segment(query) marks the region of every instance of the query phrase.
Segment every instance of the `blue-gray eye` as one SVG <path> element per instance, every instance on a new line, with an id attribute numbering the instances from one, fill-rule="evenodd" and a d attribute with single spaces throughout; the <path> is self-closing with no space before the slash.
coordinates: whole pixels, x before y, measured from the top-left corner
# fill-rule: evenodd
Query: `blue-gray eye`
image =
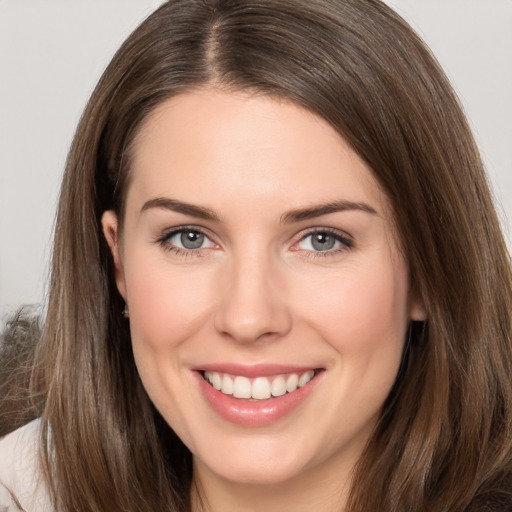
<path id="1" fill-rule="evenodd" d="M 214 245 L 207 236 L 199 231 L 190 229 L 181 229 L 183 230 L 176 231 L 168 240 L 171 244 L 178 248 L 189 250 L 194 250 L 211 247 Z"/>
<path id="2" fill-rule="evenodd" d="M 200 248 L 203 244 L 205 238 L 203 234 L 196 232 L 191 231 L 187 232 L 182 232 L 180 236 L 180 241 L 183 246 L 188 249 L 196 249 Z"/>
<path id="3" fill-rule="evenodd" d="M 335 246 L 337 241 L 332 235 L 325 233 L 316 233 L 311 236 L 311 244 L 314 249 L 318 251 L 324 251 L 333 249 Z"/>
<path id="4" fill-rule="evenodd" d="M 325 252 L 339 249 L 345 244 L 348 248 L 351 245 L 350 240 L 327 231 L 317 231 L 319 232 L 310 233 L 300 240 L 298 247 L 302 250 L 318 252 Z"/>

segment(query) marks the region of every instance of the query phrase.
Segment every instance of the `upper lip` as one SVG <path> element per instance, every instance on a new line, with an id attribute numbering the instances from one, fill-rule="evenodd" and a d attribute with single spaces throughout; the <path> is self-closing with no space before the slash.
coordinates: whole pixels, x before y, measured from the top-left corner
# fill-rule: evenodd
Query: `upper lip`
<path id="1" fill-rule="evenodd" d="M 318 370 L 319 366 L 286 365 L 288 364 L 252 364 L 252 365 L 232 363 L 210 363 L 212 364 L 199 365 L 192 368 L 192 370 L 205 372 L 206 371 L 222 373 L 238 376 L 244 376 L 249 378 L 260 377 L 266 377 L 283 374 L 294 373 L 298 373 L 298 374 L 312 370 Z"/>

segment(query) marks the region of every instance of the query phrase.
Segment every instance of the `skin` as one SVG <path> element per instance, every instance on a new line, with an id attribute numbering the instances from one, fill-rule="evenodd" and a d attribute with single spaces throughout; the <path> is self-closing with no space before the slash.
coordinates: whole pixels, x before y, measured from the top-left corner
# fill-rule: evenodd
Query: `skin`
<path id="1" fill-rule="evenodd" d="M 142 382 L 154 404 L 192 452 L 194 461 L 194 480 L 209 511 L 343 510 L 351 472 L 369 437 L 397 374 L 409 320 L 424 318 L 424 311 L 409 296 L 408 270 L 395 237 L 389 203 L 364 162 L 326 121 L 294 104 L 264 96 L 205 89 L 179 94 L 161 104 L 147 119 L 136 138 L 123 227 L 119 226 L 115 212 L 106 211 L 102 224 L 115 261 L 117 285 L 128 306 L 134 354 Z M 214 412 L 201 393 L 192 368 L 224 362 L 243 364 L 278 363 L 323 369 L 306 399 L 292 412 L 269 426 L 249 427 L 231 423 Z M 217 218 L 206 219 L 160 206 L 143 207 L 154 198 L 170 198 L 210 210 Z M 341 201 L 359 204 L 358 208 L 319 214 L 306 219 L 290 218 L 290 211 Z M 182 239 L 171 230 L 184 226 L 207 233 L 201 248 L 175 250 Z M 312 243 L 311 230 L 334 231 L 334 247 L 320 252 Z M 199 502 L 194 494 L 193 508 L 199 510 Z"/>

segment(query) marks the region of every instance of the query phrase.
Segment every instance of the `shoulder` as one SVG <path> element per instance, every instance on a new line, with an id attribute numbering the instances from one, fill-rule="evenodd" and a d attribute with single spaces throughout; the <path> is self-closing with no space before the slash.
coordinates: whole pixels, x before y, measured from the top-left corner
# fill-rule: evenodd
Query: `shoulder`
<path id="1" fill-rule="evenodd" d="M 21 510 L 28 512 L 39 510 L 48 511 L 52 510 L 41 472 L 39 468 L 39 451 L 38 453 L 40 421 L 35 420 L 11 433 L 0 440 L 0 510 L 14 511 Z"/>

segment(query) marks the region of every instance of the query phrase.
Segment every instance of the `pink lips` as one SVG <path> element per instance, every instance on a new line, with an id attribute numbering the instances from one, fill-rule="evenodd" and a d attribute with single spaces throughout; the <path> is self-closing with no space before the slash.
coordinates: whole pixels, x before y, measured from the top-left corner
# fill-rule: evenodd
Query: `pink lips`
<path id="1" fill-rule="evenodd" d="M 223 364 L 221 365 L 208 365 L 195 369 L 194 373 L 202 393 L 208 403 L 216 413 L 229 422 L 248 427 L 256 427 L 269 425 L 288 415 L 305 401 L 307 397 L 313 390 L 325 372 L 321 371 L 307 384 L 290 393 L 264 400 L 241 399 L 222 393 L 211 386 L 203 377 L 203 371 L 209 371 L 244 376 L 249 378 L 270 376 L 291 373 L 302 373 L 314 368 L 295 367 L 280 365 L 260 365 L 244 366 L 232 364 Z"/>

